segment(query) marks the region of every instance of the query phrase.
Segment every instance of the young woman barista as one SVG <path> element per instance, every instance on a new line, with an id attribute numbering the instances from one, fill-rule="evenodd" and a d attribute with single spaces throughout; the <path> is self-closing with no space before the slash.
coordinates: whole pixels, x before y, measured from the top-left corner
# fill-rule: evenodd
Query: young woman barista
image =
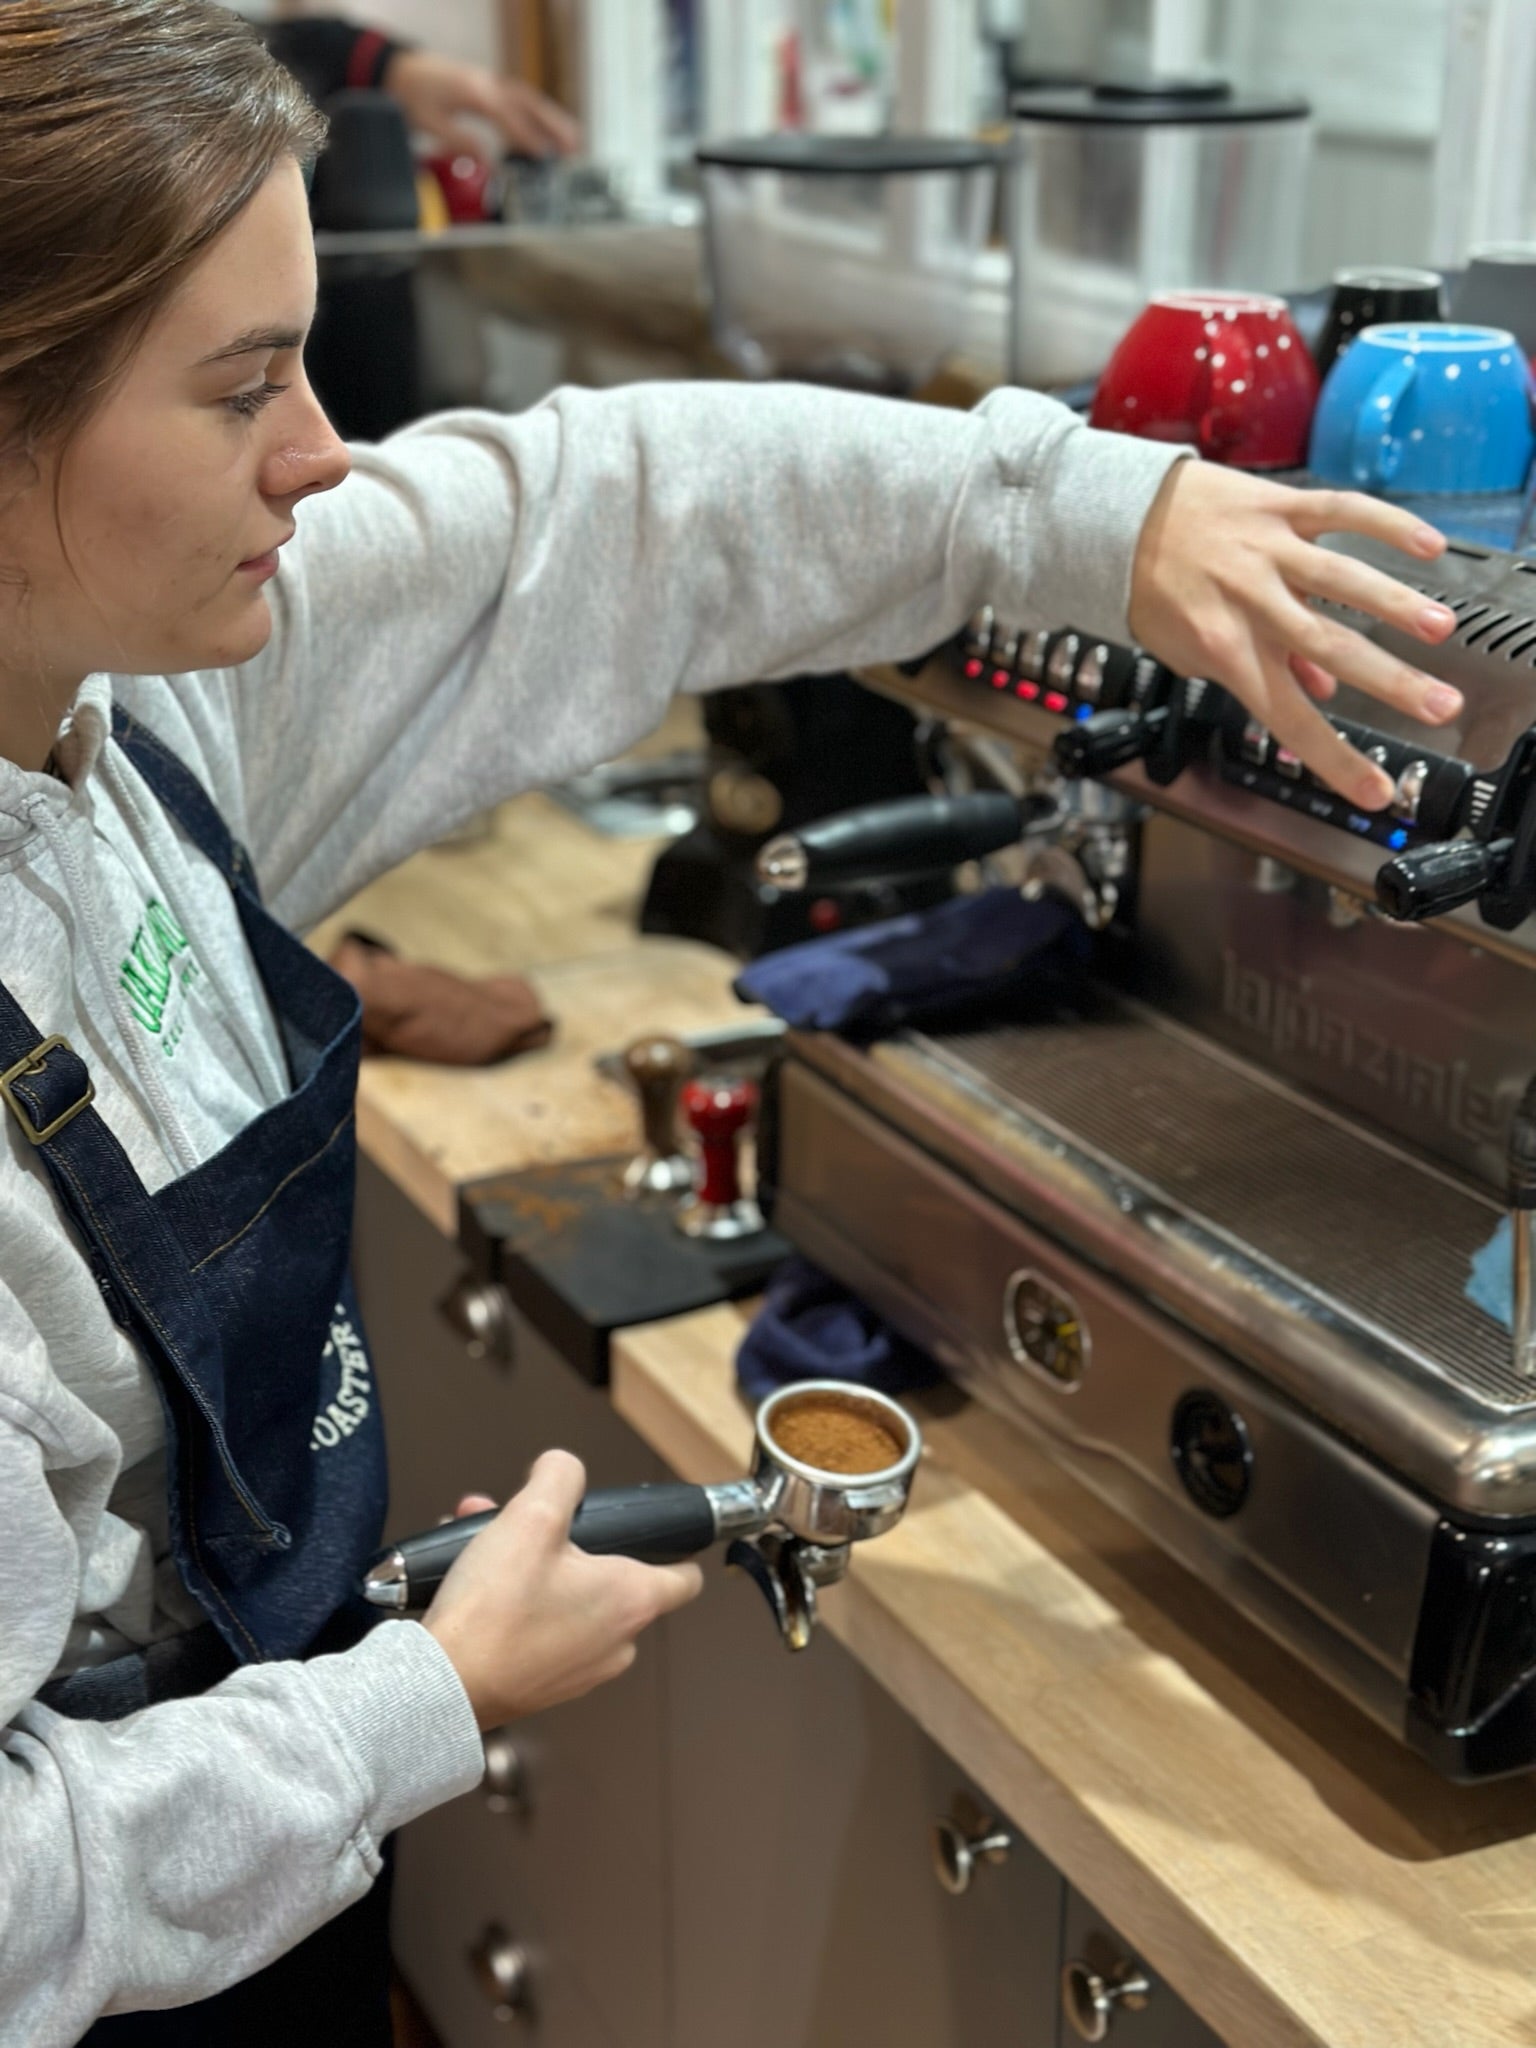
<path id="1" fill-rule="evenodd" d="M 321 140 L 315 113 L 246 27 L 208 0 L 10 0 L 0 11 L 0 960 L 0 2042 L 43 2048 L 76 2041 L 383 2043 L 380 1843 L 397 1824 L 474 1784 L 482 1762 L 477 1729 L 572 1696 L 622 1669 L 641 1628 L 697 1591 L 698 1572 L 582 1557 L 566 1541 L 583 1474 L 556 1452 L 458 1563 L 424 1622 L 351 1627 L 347 1597 L 380 1532 L 383 1457 L 365 1344 L 347 1289 L 357 1017 L 349 992 L 290 935 L 474 810 L 618 752 L 655 722 L 671 692 L 906 655 L 947 637 L 981 598 L 1142 640 L 1179 670 L 1219 676 L 1311 766 L 1369 807 L 1389 793 L 1308 704 L 1341 677 L 1431 722 L 1453 715 L 1455 695 L 1306 608 L 1309 594 L 1342 599 L 1432 642 L 1452 621 L 1396 582 L 1312 545 L 1325 527 L 1372 533 L 1425 560 L 1441 543 L 1407 515 L 1360 498 L 1296 494 L 1090 431 L 1046 399 L 1010 390 L 965 415 L 797 388 L 675 387 L 561 394 L 517 419 L 464 411 L 348 453 L 312 399 L 300 355 L 316 287 L 300 165 Z"/>

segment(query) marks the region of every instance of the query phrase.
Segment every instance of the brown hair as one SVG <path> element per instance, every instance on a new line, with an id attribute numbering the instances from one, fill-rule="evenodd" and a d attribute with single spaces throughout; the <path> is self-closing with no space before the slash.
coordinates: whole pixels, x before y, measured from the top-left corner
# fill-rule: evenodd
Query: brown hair
<path id="1" fill-rule="evenodd" d="M 66 442 L 112 385 L 154 315 L 174 292 L 186 265 L 234 219 L 286 154 L 309 164 L 325 140 L 325 120 L 244 21 L 211 0 L 0 0 L 0 458 L 29 457 L 47 441 Z"/>

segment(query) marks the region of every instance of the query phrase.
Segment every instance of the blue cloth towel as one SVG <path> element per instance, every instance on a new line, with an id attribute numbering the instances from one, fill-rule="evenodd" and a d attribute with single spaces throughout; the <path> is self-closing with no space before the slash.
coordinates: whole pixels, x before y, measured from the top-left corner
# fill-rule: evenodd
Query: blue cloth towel
<path id="1" fill-rule="evenodd" d="M 1469 1299 L 1491 1317 L 1508 1329 L 1513 1328 L 1513 1239 L 1510 1219 L 1506 1216 L 1498 1225 L 1491 1238 L 1473 1258 L 1465 1292 Z"/>
<path id="2" fill-rule="evenodd" d="M 739 1348 L 736 1364 L 738 1384 L 755 1404 L 779 1387 L 799 1380 L 826 1378 L 845 1380 L 894 1394 L 927 1386 L 943 1377 L 940 1369 L 929 1356 L 889 1329 L 872 1310 L 802 1257 L 792 1256 L 777 1267 L 765 1290 L 762 1309 Z"/>
<path id="3" fill-rule="evenodd" d="M 1069 906 L 1051 897 L 1027 902 L 1016 890 L 1000 886 L 953 899 L 937 908 L 859 927 L 767 954 L 738 976 L 736 991 L 743 999 L 763 1004 L 793 1027 L 872 1033 L 892 1029 L 917 1017 L 1006 990 L 1017 982 L 1021 969 L 1063 941 L 1084 943 L 1083 926 Z"/>

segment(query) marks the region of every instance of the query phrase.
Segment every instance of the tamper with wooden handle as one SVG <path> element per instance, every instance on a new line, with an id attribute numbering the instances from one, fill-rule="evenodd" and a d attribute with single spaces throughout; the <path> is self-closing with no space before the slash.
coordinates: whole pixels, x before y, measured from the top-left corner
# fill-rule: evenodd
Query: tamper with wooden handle
<path id="1" fill-rule="evenodd" d="M 765 1229 L 764 1217 L 756 1201 L 741 1192 L 740 1146 L 757 1107 L 757 1089 L 745 1079 L 714 1078 L 689 1080 L 682 1089 L 681 1104 L 684 1118 L 698 1138 L 699 1172 L 695 1197 L 675 1214 L 676 1225 L 689 1236 L 717 1241 L 742 1238 Z"/>
<path id="2" fill-rule="evenodd" d="M 642 1120 L 643 1148 L 626 1167 L 622 1183 L 628 1198 L 674 1200 L 691 1192 L 694 1182 L 694 1163 L 679 1145 L 677 1116 L 680 1091 L 694 1072 L 695 1060 L 692 1051 L 675 1037 L 657 1034 L 634 1041 L 624 1054 L 624 1065 L 639 1098 Z"/>

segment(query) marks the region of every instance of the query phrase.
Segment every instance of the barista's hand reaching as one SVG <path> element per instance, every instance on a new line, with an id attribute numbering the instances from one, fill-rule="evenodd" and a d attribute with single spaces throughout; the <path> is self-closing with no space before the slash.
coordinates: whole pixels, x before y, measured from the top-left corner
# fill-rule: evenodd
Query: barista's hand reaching
<path id="1" fill-rule="evenodd" d="M 704 1579 L 697 1563 L 652 1566 L 619 1556 L 588 1556 L 569 1542 L 569 1526 L 586 1488 L 582 1464 L 568 1453 L 552 1450 L 536 1460 L 525 1487 L 457 1557 L 423 1618 L 457 1669 L 481 1728 L 489 1729 L 579 1696 L 620 1674 L 635 1660 L 635 1638 L 656 1619 L 688 1603 L 701 1591 Z M 488 1498 L 472 1495 L 459 1503 L 460 1516 L 494 1506 Z"/>
<path id="2" fill-rule="evenodd" d="M 1130 624 L 1137 641 L 1180 674 L 1201 676 L 1224 683 L 1272 733 L 1322 779 L 1364 809 L 1383 809 L 1393 795 L 1390 780 L 1335 733 L 1317 709 L 1342 681 L 1430 724 L 1446 724 L 1461 709 L 1461 695 L 1309 606 L 1308 597 L 1327 598 L 1373 615 L 1427 645 L 1437 644 L 1455 629 L 1453 613 L 1369 566 L 1314 544 L 1326 532 L 1354 532 L 1388 543 L 1423 564 L 1445 549 L 1445 538 L 1406 511 L 1357 493 L 1294 490 L 1203 462 L 1183 461 L 1169 471 L 1142 532 L 1133 567 Z"/>
<path id="3" fill-rule="evenodd" d="M 483 162 L 488 158 L 482 133 L 462 118 L 470 115 L 489 125 L 500 136 L 503 147 L 533 158 L 572 154 L 581 142 L 579 126 L 561 106 L 521 80 L 497 76 L 481 67 L 423 49 L 399 50 L 391 59 L 382 78 L 383 88 L 400 103 L 411 126 L 436 140 L 447 153 L 467 152 Z"/>

